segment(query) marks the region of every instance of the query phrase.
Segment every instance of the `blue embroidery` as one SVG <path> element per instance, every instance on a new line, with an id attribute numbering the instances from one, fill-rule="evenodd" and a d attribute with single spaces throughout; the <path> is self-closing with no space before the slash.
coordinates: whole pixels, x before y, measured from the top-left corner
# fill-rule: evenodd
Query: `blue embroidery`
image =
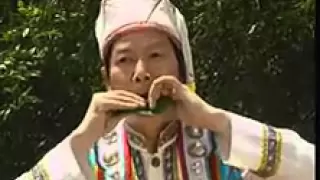
<path id="1" fill-rule="evenodd" d="M 235 167 L 228 165 L 224 163 L 223 162 L 221 156 L 221 152 L 219 147 L 216 141 L 214 133 L 213 132 L 211 137 L 212 139 L 212 145 L 214 154 L 220 159 L 220 170 L 221 180 L 243 180 L 241 176 L 241 170 Z"/>

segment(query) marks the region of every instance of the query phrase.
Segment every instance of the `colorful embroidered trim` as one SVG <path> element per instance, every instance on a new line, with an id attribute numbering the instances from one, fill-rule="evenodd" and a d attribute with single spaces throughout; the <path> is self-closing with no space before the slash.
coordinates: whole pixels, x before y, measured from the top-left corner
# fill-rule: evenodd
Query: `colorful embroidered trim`
<path id="1" fill-rule="evenodd" d="M 281 161 L 282 141 L 282 137 L 281 133 L 276 131 L 273 127 L 269 126 L 265 126 L 263 130 L 262 147 L 262 154 L 261 161 L 260 165 L 258 169 L 255 173 L 259 176 L 265 178 L 270 177 L 275 175 L 279 167 Z"/>
<path id="2" fill-rule="evenodd" d="M 146 178 L 145 172 L 144 169 L 145 166 L 144 165 L 143 158 L 142 160 L 141 153 L 139 151 L 133 148 L 130 148 L 131 152 L 132 152 L 132 156 L 130 161 L 133 162 L 133 169 L 135 173 L 136 179 L 141 180 L 145 180 Z"/>
<path id="3" fill-rule="evenodd" d="M 211 175 L 213 180 L 220 180 L 221 178 L 220 174 L 220 170 L 218 171 L 216 170 L 220 169 L 220 166 L 219 161 L 217 157 L 218 156 L 212 155 L 211 162 L 210 160 L 211 164 L 210 162 L 211 166 L 211 171 L 212 171 Z"/>
<path id="4" fill-rule="evenodd" d="M 44 166 L 40 160 L 39 164 L 37 164 L 33 169 L 32 167 L 31 173 L 32 171 L 32 176 L 33 178 L 31 179 L 40 180 L 50 180 L 50 177 Z"/>
<path id="5" fill-rule="evenodd" d="M 94 179 L 97 180 L 104 180 L 104 171 L 102 167 L 99 167 L 98 159 L 96 155 L 97 155 L 97 144 L 96 142 L 94 146 L 90 151 L 90 153 L 88 157 L 88 161 L 93 173 Z"/>
<path id="6" fill-rule="evenodd" d="M 133 168 L 132 167 L 132 160 L 131 149 L 128 142 L 128 136 L 124 129 L 125 128 L 121 128 L 122 132 L 123 141 L 119 142 L 122 144 L 119 144 L 119 148 L 121 148 L 123 147 L 125 152 L 124 153 L 124 157 L 126 158 L 121 161 L 125 162 L 125 167 L 121 167 L 123 172 L 124 172 L 126 176 L 125 177 L 130 180 L 133 179 L 132 172 Z"/>
<path id="7" fill-rule="evenodd" d="M 186 85 L 191 92 L 195 92 L 196 90 L 196 86 L 194 82 L 193 82 L 186 84 Z"/>
<path id="8" fill-rule="evenodd" d="M 97 143 L 91 150 L 88 159 L 90 165 L 93 171 L 96 180 L 120 179 L 131 180 L 146 180 L 142 158 L 140 152 L 129 146 L 127 133 L 124 132 L 124 128 L 123 127 L 120 135 L 118 144 L 123 143 L 118 147 L 124 149 L 118 154 L 123 156 L 123 162 L 126 166 L 119 166 L 123 168 L 114 173 L 118 173 L 118 177 L 113 177 L 107 173 L 109 168 L 105 169 L 99 163 L 98 158 L 98 150 Z M 185 152 L 183 151 L 182 128 L 179 128 L 179 134 L 176 143 L 168 147 L 167 152 L 164 153 L 164 163 L 163 168 L 164 172 L 170 174 L 164 174 L 164 179 L 185 180 L 190 179 L 186 170 L 187 168 L 185 158 Z M 241 180 L 241 173 L 238 171 L 233 171 L 231 167 L 224 164 L 222 162 L 218 157 L 215 152 L 213 152 L 207 163 L 207 167 L 205 167 L 205 170 L 210 171 L 210 179 L 215 180 Z M 120 164 L 122 160 L 120 156 Z M 124 172 L 125 176 L 121 173 Z M 119 176 L 119 172 L 120 170 L 120 178 Z"/>
<path id="9" fill-rule="evenodd" d="M 268 130 L 266 126 L 264 126 L 263 129 L 261 144 L 262 152 L 261 152 L 262 154 L 259 167 L 257 171 L 262 171 L 260 170 L 265 169 L 268 155 L 267 149 L 268 151 L 268 143 L 267 138 Z"/>
<path id="10" fill-rule="evenodd" d="M 178 155 L 180 162 L 179 160 L 180 167 L 181 173 L 180 171 L 183 180 L 188 180 L 188 176 L 186 162 L 184 150 L 184 145 L 182 133 L 182 129 L 181 127 L 177 128 L 179 129 L 177 141 L 177 157 Z"/>
<path id="11" fill-rule="evenodd" d="M 242 180 L 242 178 L 241 174 L 242 174 L 241 170 L 235 167 L 230 166 L 226 164 L 224 164 L 220 158 L 219 159 L 220 155 L 219 149 L 214 138 L 214 134 L 212 132 L 212 147 L 213 145 L 212 157 L 209 165 L 211 166 L 208 169 L 212 171 L 211 175 L 213 180 Z"/>
<path id="12" fill-rule="evenodd" d="M 272 173 L 276 174 L 279 169 L 281 162 L 282 151 L 283 141 L 281 132 L 277 132 L 277 141 L 278 143 L 276 149 L 277 149 L 276 152 L 276 159 L 274 167 L 273 171 L 274 169 L 274 172 Z"/>

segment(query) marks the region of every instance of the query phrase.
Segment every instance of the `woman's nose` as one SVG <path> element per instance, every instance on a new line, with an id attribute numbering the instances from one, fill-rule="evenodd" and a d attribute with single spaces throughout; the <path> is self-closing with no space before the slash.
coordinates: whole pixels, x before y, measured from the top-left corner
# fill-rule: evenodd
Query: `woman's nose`
<path id="1" fill-rule="evenodd" d="M 135 70 L 132 77 L 132 81 L 136 82 L 137 83 L 142 83 L 146 81 L 150 81 L 151 79 L 150 73 L 148 71 L 146 67 L 145 63 L 140 60 L 139 60 L 136 65 Z"/>

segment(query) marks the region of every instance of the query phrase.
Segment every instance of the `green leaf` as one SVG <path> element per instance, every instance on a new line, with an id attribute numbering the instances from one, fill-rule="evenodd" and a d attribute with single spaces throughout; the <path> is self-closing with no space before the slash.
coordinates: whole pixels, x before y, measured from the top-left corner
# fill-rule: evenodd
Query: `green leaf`
<path id="1" fill-rule="evenodd" d="M 0 70 L 6 70 L 6 68 L 7 68 L 5 64 L 0 64 Z"/>
<path id="2" fill-rule="evenodd" d="M 30 30 L 30 28 L 26 28 L 26 30 L 25 28 L 22 34 L 22 38 L 23 36 L 24 38 L 29 34 Z"/>

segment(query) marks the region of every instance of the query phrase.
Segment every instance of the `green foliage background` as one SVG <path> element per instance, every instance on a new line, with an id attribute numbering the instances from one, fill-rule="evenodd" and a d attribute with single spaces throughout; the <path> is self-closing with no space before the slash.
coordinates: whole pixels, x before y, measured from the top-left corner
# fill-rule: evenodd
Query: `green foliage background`
<path id="1" fill-rule="evenodd" d="M 173 2 L 181 9 L 188 22 L 190 36 L 195 61 L 198 93 L 211 104 L 281 127 L 293 128 L 309 141 L 314 142 L 314 125 L 315 115 L 314 92 L 315 87 L 314 50 L 315 0 L 280 0 L 276 1 L 254 0 L 177 0 Z M 51 148 L 60 141 L 81 121 L 90 100 L 92 93 L 102 89 L 99 71 L 100 64 L 96 42 L 94 36 L 94 21 L 98 12 L 99 0 L 50 0 L 35 0 L 13 1 L 5 0 L 0 3 L 0 162 L 0 179 L 11 179 L 29 168 Z"/>

